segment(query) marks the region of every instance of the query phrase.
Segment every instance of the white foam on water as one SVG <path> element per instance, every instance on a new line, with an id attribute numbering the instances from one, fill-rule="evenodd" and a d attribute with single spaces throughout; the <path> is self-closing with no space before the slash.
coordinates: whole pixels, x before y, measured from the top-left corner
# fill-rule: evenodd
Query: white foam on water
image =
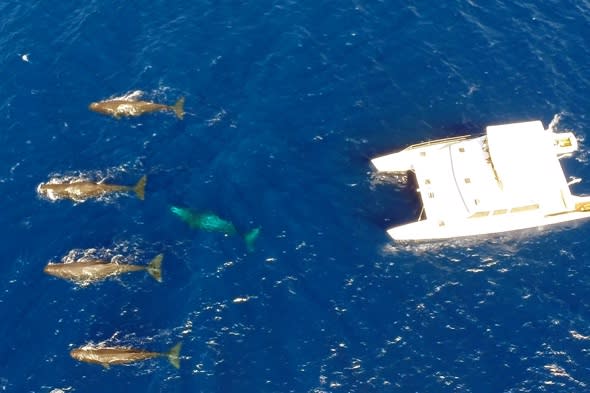
<path id="1" fill-rule="evenodd" d="M 50 391 L 49 393 L 65 393 L 69 391 L 74 391 L 73 387 L 69 386 L 71 387 L 57 388 L 55 388 Z"/>
<path id="2" fill-rule="evenodd" d="M 119 100 L 128 101 L 135 101 L 142 97 L 145 93 L 144 91 L 140 90 L 135 90 L 123 94 L 122 96 L 114 96 L 104 100 L 103 101 Z"/>

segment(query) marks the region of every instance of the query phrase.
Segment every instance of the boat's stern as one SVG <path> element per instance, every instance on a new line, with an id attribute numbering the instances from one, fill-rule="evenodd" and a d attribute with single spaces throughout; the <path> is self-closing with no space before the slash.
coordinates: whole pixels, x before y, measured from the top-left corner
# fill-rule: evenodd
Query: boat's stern
<path id="1" fill-rule="evenodd" d="M 405 150 L 400 152 L 390 154 L 378 157 L 371 160 L 371 163 L 375 169 L 379 172 L 384 172 L 401 173 L 409 171 L 414 169 L 413 166 L 415 152 Z"/>

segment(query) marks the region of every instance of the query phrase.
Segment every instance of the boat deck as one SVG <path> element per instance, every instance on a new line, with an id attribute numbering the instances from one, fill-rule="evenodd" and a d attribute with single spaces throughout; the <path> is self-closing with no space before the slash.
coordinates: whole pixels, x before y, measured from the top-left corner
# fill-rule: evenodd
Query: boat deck
<path id="1" fill-rule="evenodd" d="M 436 140 L 411 146 L 399 152 L 374 158 L 371 162 L 378 171 L 391 172 L 414 171 L 424 209 L 417 221 L 390 228 L 387 233 L 396 240 L 430 240 L 498 233 L 561 223 L 590 218 L 590 196 L 576 196 L 571 194 L 559 158 L 571 155 L 579 148 L 576 139 L 572 132 L 557 133 L 545 129 L 540 121 L 534 121 L 486 127 L 486 135 L 473 137 L 467 136 Z"/>

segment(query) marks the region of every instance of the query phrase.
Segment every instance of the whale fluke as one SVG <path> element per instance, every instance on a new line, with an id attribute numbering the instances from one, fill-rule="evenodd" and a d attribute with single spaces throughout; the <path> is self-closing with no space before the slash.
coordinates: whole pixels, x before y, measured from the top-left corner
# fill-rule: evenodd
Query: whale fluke
<path id="1" fill-rule="evenodd" d="M 251 230 L 247 232 L 244 236 L 244 242 L 245 240 L 247 250 L 250 252 L 254 251 L 254 244 L 258 237 L 259 237 L 261 228 L 259 227 Z"/>
<path id="2" fill-rule="evenodd" d="M 163 258 L 163 254 L 158 255 L 152 259 L 146 268 L 147 271 L 153 278 L 159 282 L 162 282 L 161 267 L 161 263 Z"/>
<path id="3" fill-rule="evenodd" d="M 182 120 L 184 116 L 185 112 L 184 111 L 184 105 L 185 99 L 184 97 L 180 97 L 176 103 L 172 106 L 172 109 L 175 113 L 178 119 Z"/>
<path id="4" fill-rule="evenodd" d="M 175 368 L 179 369 L 180 367 L 180 352 L 182 344 L 183 343 L 179 342 L 172 348 L 170 350 L 166 355 L 167 355 L 169 361 Z"/>
<path id="5" fill-rule="evenodd" d="M 144 200 L 145 198 L 145 188 L 147 180 L 147 176 L 145 175 L 141 177 L 137 183 L 133 188 L 133 189 L 137 196 L 140 200 Z"/>

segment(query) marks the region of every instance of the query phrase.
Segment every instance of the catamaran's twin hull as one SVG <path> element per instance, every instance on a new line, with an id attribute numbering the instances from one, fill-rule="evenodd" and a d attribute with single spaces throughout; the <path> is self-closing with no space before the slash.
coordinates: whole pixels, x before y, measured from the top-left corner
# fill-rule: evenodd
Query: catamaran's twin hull
<path id="1" fill-rule="evenodd" d="M 437 223 L 427 219 L 391 228 L 387 232 L 392 239 L 399 241 L 419 241 L 440 240 L 487 235 L 491 235 L 533 228 L 538 228 L 590 218 L 590 212 L 570 212 L 552 216 L 541 216 L 533 214 L 526 216 L 527 213 L 518 213 L 523 216 L 517 218 L 506 216 L 499 218 L 491 217 L 477 223 L 476 218 L 448 223 L 443 227 L 439 226 Z"/>

